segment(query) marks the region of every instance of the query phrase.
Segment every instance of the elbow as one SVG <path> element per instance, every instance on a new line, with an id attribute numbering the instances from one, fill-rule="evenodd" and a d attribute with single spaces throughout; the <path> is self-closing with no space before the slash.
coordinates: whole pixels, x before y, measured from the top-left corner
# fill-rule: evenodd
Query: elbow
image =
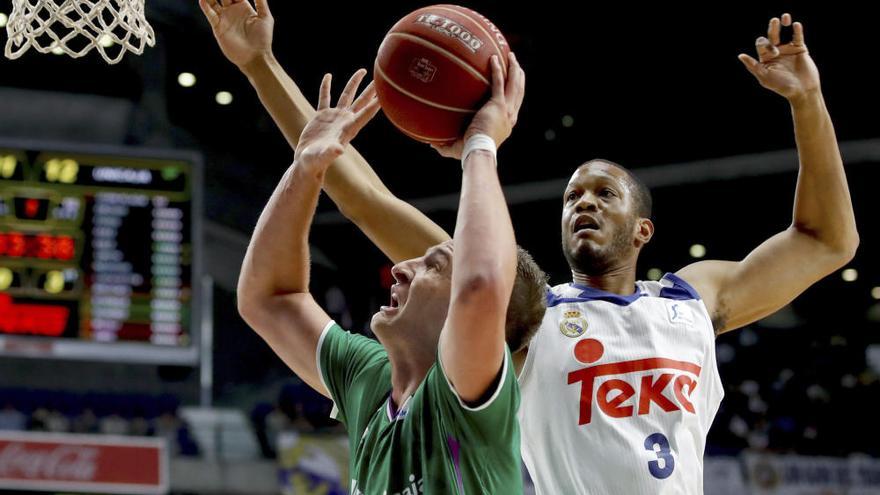
<path id="1" fill-rule="evenodd" d="M 509 300 L 511 288 L 500 274 L 489 272 L 467 274 L 457 284 L 455 290 L 454 305 L 478 305 L 482 307 L 489 308 L 504 305 Z"/>
<path id="2" fill-rule="evenodd" d="M 854 226 L 850 231 L 837 236 L 833 239 L 825 241 L 825 244 L 831 252 L 834 259 L 837 263 L 839 268 L 850 262 L 855 256 L 860 243 L 860 238 Z"/>
<path id="3" fill-rule="evenodd" d="M 264 292 L 256 290 L 252 285 L 244 282 L 243 276 L 239 281 L 236 291 L 236 306 L 239 315 L 246 324 L 256 332 L 260 334 L 260 328 L 265 327 L 264 323 L 267 319 L 268 307 L 270 300 Z"/>
<path id="4" fill-rule="evenodd" d="M 250 327 L 256 331 L 261 326 L 259 322 L 263 319 L 262 314 L 261 305 L 258 300 L 249 295 L 246 290 L 244 291 L 239 288 L 237 291 L 237 309 L 240 316 Z"/>
<path id="5" fill-rule="evenodd" d="M 841 260 L 841 265 L 848 263 L 854 258 L 858 249 L 860 242 L 859 233 L 853 228 L 853 232 L 840 241 L 839 245 L 836 250 Z"/>

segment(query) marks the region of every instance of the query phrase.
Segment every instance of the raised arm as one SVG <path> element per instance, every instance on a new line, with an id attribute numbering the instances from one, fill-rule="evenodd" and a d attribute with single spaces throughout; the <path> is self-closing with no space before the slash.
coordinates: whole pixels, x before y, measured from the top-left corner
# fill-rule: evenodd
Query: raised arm
<path id="1" fill-rule="evenodd" d="M 494 154 L 484 150 L 475 150 L 464 157 L 461 196 L 453 241 L 454 247 L 451 300 L 446 323 L 440 337 L 440 352 L 444 370 L 461 398 L 466 401 L 476 401 L 484 395 L 498 375 L 505 353 L 505 317 L 515 277 L 516 247 L 512 225 L 498 177 Z M 475 116 L 466 133 L 466 141 L 478 135 L 486 136 L 499 145 L 511 134 L 524 94 L 524 74 L 512 53 L 506 83 L 497 57 L 492 58 L 492 98 Z"/>
<path id="2" fill-rule="evenodd" d="M 272 38 L 274 22 L 266 0 L 255 0 L 255 7 L 246 0 L 199 0 L 200 5 L 225 56 L 247 76 L 263 104 L 291 146 L 295 149 L 303 129 L 316 112 L 295 83 L 278 63 L 272 52 Z M 421 212 L 392 194 L 357 150 L 348 145 L 343 153 L 327 171 L 323 187 L 342 213 L 351 220 L 394 262 L 421 256 L 428 247 L 449 239 L 448 234 Z"/>
<path id="3" fill-rule="evenodd" d="M 378 101 L 372 93 L 361 95 L 356 101 L 353 96 L 366 71 L 360 70 L 352 77 L 342 94 L 337 108 L 330 108 L 330 75 L 323 79 L 318 113 L 305 127 L 291 167 L 286 171 L 260 216 L 244 259 L 237 290 L 239 313 L 246 320 L 294 372 L 314 389 L 329 397 L 321 379 L 316 361 L 316 351 L 321 332 L 331 319 L 316 303 L 309 292 L 309 263 L 308 234 L 326 171 L 334 159 L 343 153 L 344 147 L 378 110 Z"/>
<path id="4" fill-rule="evenodd" d="M 792 23 L 791 15 L 785 14 L 781 19 L 775 18 L 770 21 L 767 38 L 761 37 L 756 40 L 759 61 L 743 53 L 738 57 L 762 86 L 787 98 L 791 107 L 800 162 L 791 226 L 765 241 L 740 262 L 708 261 L 694 263 L 678 273 L 700 292 L 709 310 L 718 333 L 738 328 L 771 314 L 792 300 L 812 284 L 841 267 L 853 258 L 859 242 L 849 190 L 833 126 L 821 93 L 818 70 L 808 53 L 801 23 Z M 780 44 L 780 25 L 793 27 L 792 43 Z"/>

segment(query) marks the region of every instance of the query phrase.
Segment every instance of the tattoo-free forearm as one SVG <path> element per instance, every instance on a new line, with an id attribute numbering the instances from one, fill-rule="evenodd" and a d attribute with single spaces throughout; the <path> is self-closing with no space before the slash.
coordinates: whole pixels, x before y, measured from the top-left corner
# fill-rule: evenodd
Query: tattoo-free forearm
<path id="1" fill-rule="evenodd" d="M 821 93 L 817 91 L 791 101 L 791 105 L 800 164 L 793 216 L 793 226 L 800 231 L 810 235 L 836 251 L 847 252 L 854 250 L 858 240 L 853 209 L 846 177 L 833 125 Z"/>
<path id="2" fill-rule="evenodd" d="M 516 258 L 515 239 L 510 217 L 499 180 L 493 156 L 486 151 L 478 150 L 469 154 L 463 175 L 461 196 L 454 237 L 453 300 L 457 291 L 466 290 L 468 279 L 491 280 L 498 284 L 498 290 L 507 294 L 505 298 L 509 297 L 514 278 Z"/>
<path id="3" fill-rule="evenodd" d="M 246 252 L 238 284 L 238 298 L 259 301 L 276 295 L 308 292 L 310 269 L 308 235 L 321 188 L 322 177 L 305 171 L 295 163 L 285 173 L 261 214 Z"/>
<path id="4" fill-rule="evenodd" d="M 421 256 L 427 248 L 449 239 L 448 234 L 421 212 L 392 194 L 359 152 L 349 145 L 344 155 L 336 159 L 327 171 L 323 187 L 342 213 L 351 220 L 395 263 L 403 260 Z M 316 112 L 291 78 L 271 55 L 267 55 L 242 68 L 263 104 L 291 146 L 296 147 L 303 128 Z"/>

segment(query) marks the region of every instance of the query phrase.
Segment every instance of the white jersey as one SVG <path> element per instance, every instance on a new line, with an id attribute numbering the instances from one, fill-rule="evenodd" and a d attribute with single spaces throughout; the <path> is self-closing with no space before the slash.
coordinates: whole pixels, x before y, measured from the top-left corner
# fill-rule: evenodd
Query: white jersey
<path id="1" fill-rule="evenodd" d="M 626 297 L 575 284 L 564 284 L 549 289 L 547 314 L 531 344 L 520 377 L 522 397 L 519 413 L 522 439 L 522 454 L 539 495 L 612 495 L 703 494 L 703 458 L 706 436 L 723 396 L 715 355 L 715 336 L 708 311 L 693 288 L 674 274 L 666 274 L 660 282 L 637 282 L 635 293 Z"/>

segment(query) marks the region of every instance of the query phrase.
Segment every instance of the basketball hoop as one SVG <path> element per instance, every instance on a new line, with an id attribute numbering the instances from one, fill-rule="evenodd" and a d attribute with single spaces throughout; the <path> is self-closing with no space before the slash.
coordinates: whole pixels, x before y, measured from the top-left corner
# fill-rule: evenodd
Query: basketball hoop
<path id="1" fill-rule="evenodd" d="M 7 29 L 8 38 L 5 48 L 5 56 L 10 59 L 17 59 L 32 47 L 41 53 L 66 54 L 75 58 L 81 57 L 95 48 L 109 64 L 118 63 L 127 51 L 141 55 L 146 45 L 155 46 L 155 35 L 144 14 L 144 0 L 12 0 L 13 9 L 8 20 Z"/>

